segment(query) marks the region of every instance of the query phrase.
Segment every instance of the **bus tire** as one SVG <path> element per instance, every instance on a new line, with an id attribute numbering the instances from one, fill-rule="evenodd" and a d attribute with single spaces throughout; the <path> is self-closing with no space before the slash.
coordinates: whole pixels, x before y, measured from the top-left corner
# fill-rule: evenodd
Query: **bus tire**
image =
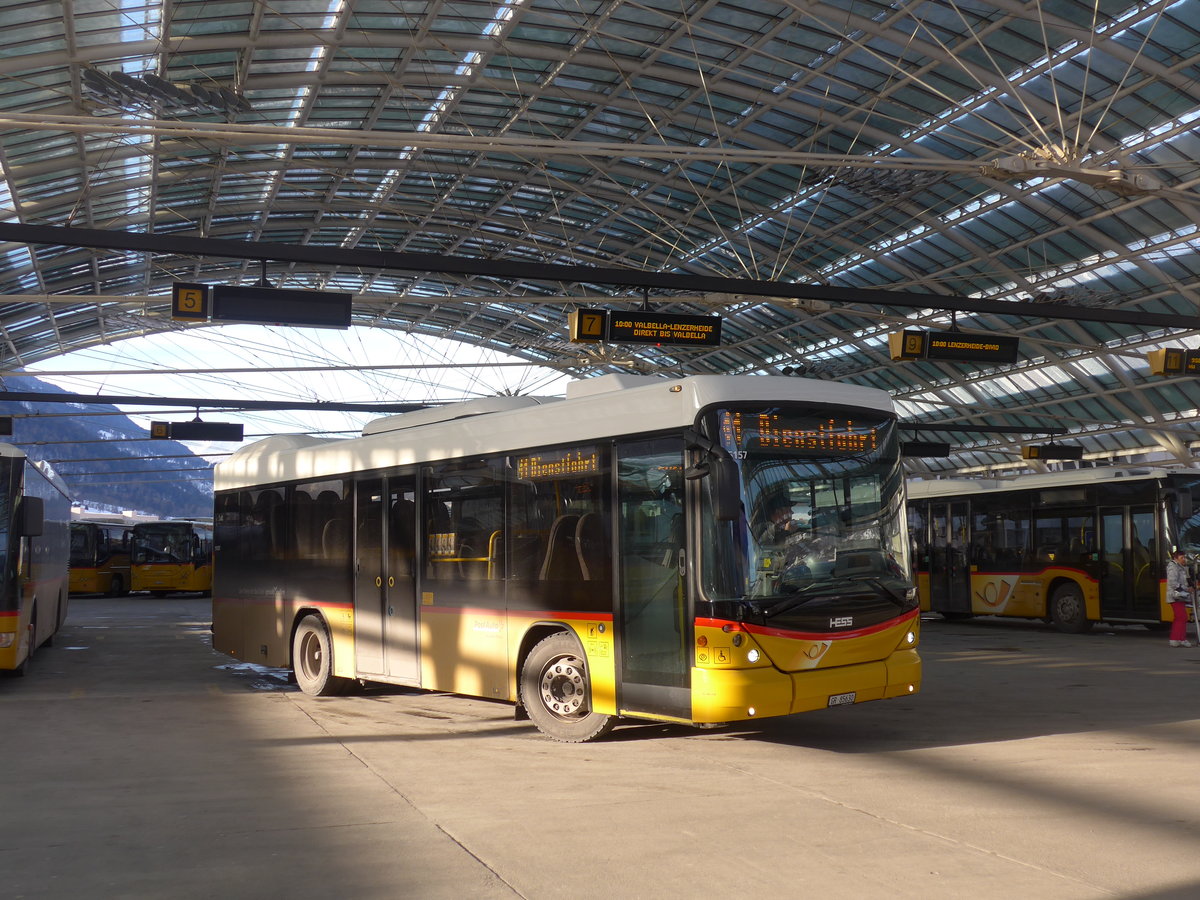
<path id="1" fill-rule="evenodd" d="M 333 675 L 333 660 L 331 640 L 323 620 L 318 615 L 307 615 L 300 622 L 293 636 L 292 649 L 292 665 L 297 684 L 303 692 L 312 696 L 333 696 L 345 694 L 354 681 Z"/>
<path id="2" fill-rule="evenodd" d="M 125 594 L 123 581 L 121 577 L 114 575 L 112 578 L 107 596 L 114 597 L 119 597 Z"/>
<path id="3" fill-rule="evenodd" d="M 1091 629 L 1093 623 L 1087 618 L 1086 609 L 1082 593 L 1078 586 L 1072 583 L 1059 586 L 1053 593 L 1051 599 L 1050 618 L 1053 625 L 1058 631 L 1065 633 L 1084 633 Z"/>
<path id="4" fill-rule="evenodd" d="M 590 687 L 585 658 L 576 641 L 568 634 L 560 632 L 547 637 L 534 646 L 521 668 L 520 695 L 523 707 L 538 730 L 553 740 L 571 743 L 587 742 L 607 735 L 616 724 L 616 717 L 593 712 L 590 708 Z"/>

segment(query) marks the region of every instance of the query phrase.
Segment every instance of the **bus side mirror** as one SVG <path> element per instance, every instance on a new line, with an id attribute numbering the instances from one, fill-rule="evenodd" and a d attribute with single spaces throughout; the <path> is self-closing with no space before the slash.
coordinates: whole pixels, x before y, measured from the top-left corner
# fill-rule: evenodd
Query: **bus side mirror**
<path id="1" fill-rule="evenodd" d="M 34 537 L 43 535 L 44 525 L 44 503 L 42 498 L 26 495 L 22 495 L 17 515 L 16 532 L 18 537 Z"/>
<path id="2" fill-rule="evenodd" d="M 724 522 L 739 521 L 742 515 L 742 508 L 740 490 L 740 470 L 734 459 L 726 454 L 712 459 L 711 477 L 714 478 L 713 491 L 715 520 Z"/>
<path id="3" fill-rule="evenodd" d="M 1189 490 L 1185 489 L 1178 491 L 1170 491 L 1164 492 L 1168 502 L 1173 499 L 1175 503 L 1175 510 L 1178 518 L 1181 523 L 1191 518 L 1194 512 L 1193 498 Z"/>

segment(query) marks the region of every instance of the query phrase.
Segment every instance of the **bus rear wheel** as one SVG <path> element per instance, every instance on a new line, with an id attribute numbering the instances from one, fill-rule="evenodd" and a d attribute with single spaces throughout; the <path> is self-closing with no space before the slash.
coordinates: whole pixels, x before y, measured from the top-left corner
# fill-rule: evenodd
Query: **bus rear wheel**
<path id="1" fill-rule="evenodd" d="M 333 662 L 331 640 L 323 620 L 315 615 L 308 615 L 301 620 L 293 636 L 292 651 L 292 662 L 297 684 L 302 691 L 313 696 L 334 696 L 346 693 L 353 681 L 333 675 L 332 666 Z"/>
<path id="2" fill-rule="evenodd" d="M 536 727 L 545 735 L 560 742 L 579 743 L 594 740 L 608 734 L 616 724 L 616 717 L 593 712 L 590 708 L 590 687 L 585 659 L 576 642 L 569 635 L 560 632 L 544 639 L 532 649 L 521 670 L 520 693 L 522 704 Z"/>
<path id="3" fill-rule="evenodd" d="M 1085 605 L 1082 593 L 1076 584 L 1064 584 L 1056 589 L 1051 598 L 1050 619 L 1056 629 L 1064 633 L 1083 633 L 1091 629 L 1093 623 L 1087 618 Z"/>

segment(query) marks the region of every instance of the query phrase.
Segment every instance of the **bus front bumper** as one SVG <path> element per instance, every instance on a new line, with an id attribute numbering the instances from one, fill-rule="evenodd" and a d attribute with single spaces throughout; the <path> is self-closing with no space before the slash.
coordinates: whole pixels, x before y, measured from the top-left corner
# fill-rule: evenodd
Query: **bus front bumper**
<path id="1" fill-rule="evenodd" d="M 920 691 L 921 663 L 916 649 L 898 650 L 883 660 L 828 668 L 787 673 L 770 666 L 744 669 L 692 667 L 692 720 L 699 725 L 787 715 L 829 707 L 911 695 Z"/>

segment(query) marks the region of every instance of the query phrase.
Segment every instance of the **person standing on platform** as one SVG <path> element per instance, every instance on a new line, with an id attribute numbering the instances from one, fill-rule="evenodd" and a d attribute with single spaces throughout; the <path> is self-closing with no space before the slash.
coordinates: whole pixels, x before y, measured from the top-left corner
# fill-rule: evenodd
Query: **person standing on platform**
<path id="1" fill-rule="evenodd" d="M 1189 582 L 1186 552 L 1180 549 L 1175 549 L 1167 566 L 1167 586 L 1166 590 L 1167 600 L 1171 605 L 1173 616 L 1169 637 L 1169 647 L 1190 647 L 1194 645 L 1187 638 L 1188 610 L 1192 588 Z"/>

